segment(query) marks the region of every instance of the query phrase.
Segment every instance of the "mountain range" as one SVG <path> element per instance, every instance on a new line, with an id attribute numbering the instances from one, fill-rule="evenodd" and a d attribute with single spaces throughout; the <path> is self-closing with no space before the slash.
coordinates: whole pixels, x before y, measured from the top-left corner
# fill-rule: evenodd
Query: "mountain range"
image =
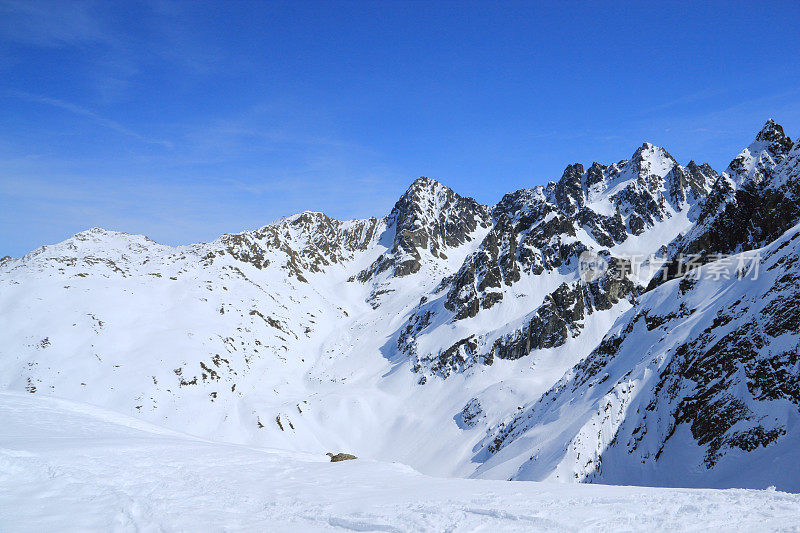
<path id="1" fill-rule="evenodd" d="M 368 458 L 403 462 L 429 475 L 663 486 L 776 488 L 800 492 L 800 148 L 772 119 L 722 173 L 705 163 L 680 163 L 663 148 L 644 142 L 627 161 L 568 165 L 559 180 L 506 194 L 495 206 L 483 205 L 430 178 L 417 178 L 385 217 L 343 221 L 306 211 L 251 231 L 224 235 L 212 242 L 173 247 L 136 235 L 94 228 L 16 258 L 0 259 L 0 389 L 81 401 L 206 439 L 316 453 L 344 451 Z M 589 254 L 609 266 L 597 277 L 586 279 L 580 261 Z"/>

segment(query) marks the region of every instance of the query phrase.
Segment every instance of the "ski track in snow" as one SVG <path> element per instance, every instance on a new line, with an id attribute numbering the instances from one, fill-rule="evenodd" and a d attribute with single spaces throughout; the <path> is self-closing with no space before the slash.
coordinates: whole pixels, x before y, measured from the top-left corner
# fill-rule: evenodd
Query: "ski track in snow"
<path id="1" fill-rule="evenodd" d="M 423 475 L 402 464 L 360 460 L 332 464 L 323 456 L 216 443 L 184 435 L 80 403 L 4 392 L 0 396 L 0 423 L 5 430 L 0 438 L 0 531 L 178 531 L 603 531 L 614 530 L 663 531 L 684 530 L 799 531 L 800 495 L 754 490 L 698 490 L 434 478 Z"/>

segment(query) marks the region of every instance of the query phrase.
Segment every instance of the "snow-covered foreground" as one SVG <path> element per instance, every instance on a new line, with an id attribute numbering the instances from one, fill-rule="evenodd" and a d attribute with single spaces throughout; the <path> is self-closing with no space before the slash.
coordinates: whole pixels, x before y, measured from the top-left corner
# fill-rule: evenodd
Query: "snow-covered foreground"
<path id="1" fill-rule="evenodd" d="M 308 531 L 323 530 L 390 531 L 693 530 L 800 531 L 800 495 L 754 490 L 700 490 L 431 478 L 403 465 L 362 460 L 330 464 L 328 457 L 210 442 L 153 426 L 135 419 L 82 404 L 25 394 L 1 393 L 0 402 L 0 531 L 166 530 L 207 531 L 230 530 Z"/>

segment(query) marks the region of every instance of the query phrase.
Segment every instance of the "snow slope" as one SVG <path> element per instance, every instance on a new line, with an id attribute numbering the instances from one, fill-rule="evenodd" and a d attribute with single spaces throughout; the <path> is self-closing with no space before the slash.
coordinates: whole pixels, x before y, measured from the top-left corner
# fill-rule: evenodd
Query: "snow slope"
<path id="1" fill-rule="evenodd" d="M 573 479 L 614 483 L 671 486 L 750 486 L 773 484 L 784 490 L 800 491 L 799 463 L 800 417 L 797 384 L 800 289 L 800 226 L 795 227 L 769 246 L 705 265 L 693 273 L 698 279 L 673 280 L 644 295 L 637 306 L 620 318 L 600 345 L 537 402 L 499 426 L 487 439 L 482 454 L 488 456 L 479 471 L 495 477 L 540 480 Z M 760 257 L 759 271 L 750 271 L 755 257 Z M 520 448 L 531 456 L 525 459 Z"/>
<path id="2" fill-rule="evenodd" d="M 764 531 L 796 530 L 800 507 L 800 496 L 767 490 L 687 490 L 430 478 L 402 465 L 364 460 L 330 463 L 326 456 L 295 453 L 210 442 L 153 426 L 135 419 L 82 404 L 24 394 L 0 393 L 0 518 L 2 531 L 230 531 L 607 531 L 615 528 L 636 531 L 715 530 Z"/>

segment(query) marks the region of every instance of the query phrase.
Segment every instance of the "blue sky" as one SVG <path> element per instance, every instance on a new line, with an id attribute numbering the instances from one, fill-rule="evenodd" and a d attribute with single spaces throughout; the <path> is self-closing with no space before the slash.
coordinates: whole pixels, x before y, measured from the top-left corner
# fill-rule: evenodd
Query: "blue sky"
<path id="1" fill-rule="evenodd" d="M 773 116 L 793 138 L 800 135 L 800 2 L 332 2 L 45 2 L 0 0 L 0 255 L 18 256 L 92 226 L 144 234 L 169 245 L 209 240 L 223 233 L 258 227 L 281 216 L 309 208 L 340 218 L 383 216 L 417 175 L 435 177 L 464 195 L 492 204 L 506 192 L 555 180 L 569 162 L 610 162 L 629 157 L 644 140 L 666 147 L 680 161 L 705 160 L 720 170 L 750 141 L 766 119 Z"/>

